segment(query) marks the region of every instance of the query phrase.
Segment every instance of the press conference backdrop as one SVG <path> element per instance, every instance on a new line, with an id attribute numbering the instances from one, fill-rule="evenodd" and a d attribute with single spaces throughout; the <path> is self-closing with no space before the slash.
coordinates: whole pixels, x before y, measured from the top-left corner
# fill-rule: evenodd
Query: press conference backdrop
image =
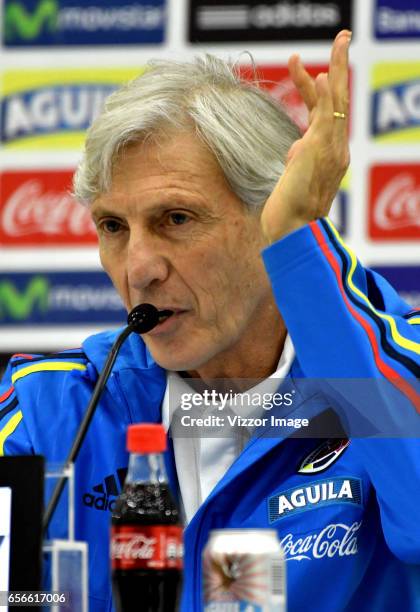
<path id="1" fill-rule="evenodd" d="M 303 130 L 307 122 L 306 111 L 288 76 L 286 66 L 288 55 L 298 50 L 312 74 L 326 69 L 332 37 L 343 27 L 353 29 L 351 53 L 351 143 L 352 165 L 330 215 L 343 235 L 365 264 L 379 268 L 413 306 L 420 307 L 420 0 L 296 0 L 4 0 L 1 6 L 0 91 L 1 99 L 0 158 L 0 352 L 49 351 L 76 346 L 90 333 L 121 324 L 125 319 L 124 309 L 109 280 L 100 269 L 95 234 L 88 212 L 75 203 L 70 195 L 71 177 L 80 156 L 86 129 L 108 95 L 126 80 L 142 72 L 149 57 L 187 59 L 207 51 L 240 62 L 245 72 L 249 57 L 243 51 L 251 51 L 260 75 L 275 98 L 282 101 Z"/>

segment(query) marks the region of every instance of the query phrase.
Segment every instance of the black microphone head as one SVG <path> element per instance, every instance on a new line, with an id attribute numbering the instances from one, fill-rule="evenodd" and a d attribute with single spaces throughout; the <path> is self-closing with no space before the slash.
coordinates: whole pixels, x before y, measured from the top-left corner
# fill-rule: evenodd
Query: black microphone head
<path id="1" fill-rule="evenodd" d="M 127 321 L 130 326 L 132 326 L 134 331 L 141 334 L 146 333 L 155 327 L 159 321 L 159 310 L 152 305 L 147 303 L 136 305 L 128 315 Z"/>

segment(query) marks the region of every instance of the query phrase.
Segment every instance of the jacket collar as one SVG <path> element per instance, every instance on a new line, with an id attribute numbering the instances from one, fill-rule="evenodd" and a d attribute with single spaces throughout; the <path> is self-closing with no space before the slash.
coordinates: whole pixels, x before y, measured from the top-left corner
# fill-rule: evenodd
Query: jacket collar
<path id="1" fill-rule="evenodd" d="M 120 349 L 114 366 L 113 371 L 119 371 L 123 369 L 145 369 L 156 368 L 161 369 L 153 359 L 143 340 L 138 334 L 132 333 L 126 340 Z M 109 352 L 113 344 L 124 328 L 102 332 L 89 337 L 83 342 L 82 347 L 89 360 L 98 372 L 102 370 Z"/>

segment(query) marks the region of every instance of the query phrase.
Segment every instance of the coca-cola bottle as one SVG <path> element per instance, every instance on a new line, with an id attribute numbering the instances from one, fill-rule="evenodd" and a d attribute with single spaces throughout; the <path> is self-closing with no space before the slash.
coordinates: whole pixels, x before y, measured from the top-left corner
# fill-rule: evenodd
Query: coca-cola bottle
<path id="1" fill-rule="evenodd" d="M 173 612 L 178 609 L 181 587 L 183 550 L 182 543 L 182 530 L 178 510 L 169 488 L 164 462 L 163 453 L 166 448 L 166 436 L 164 428 L 158 424 L 141 424 L 129 426 L 127 434 L 127 447 L 130 455 L 128 472 L 122 493 L 116 501 L 112 516 L 111 539 L 112 578 L 114 602 L 118 612 Z"/>

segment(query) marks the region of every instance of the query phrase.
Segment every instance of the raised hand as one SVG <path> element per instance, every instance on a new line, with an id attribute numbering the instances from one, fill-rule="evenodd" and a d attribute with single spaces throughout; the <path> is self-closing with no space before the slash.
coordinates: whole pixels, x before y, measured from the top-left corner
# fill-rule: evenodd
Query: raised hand
<path id="1" fill-rule="evenodd" d="M 291 77 L 308 108 L 310 120 L 308 129 L 300 139 L 294 143 L 289 151 L 285 170 L 264 206 L 261 216 L 262 228 L 269 244 L 287 234 L 318 218 L 328 215 L 333 200 L 350 161 L 348 138 L 349 88 L 348 49 L 352 34 L 346 30 L 341 30 L 335 39 L 332 48 L 328 75 L 322 72 L 314 80 L 306 71 L 298 55 L 291 56 L 288 66 Z"/>

